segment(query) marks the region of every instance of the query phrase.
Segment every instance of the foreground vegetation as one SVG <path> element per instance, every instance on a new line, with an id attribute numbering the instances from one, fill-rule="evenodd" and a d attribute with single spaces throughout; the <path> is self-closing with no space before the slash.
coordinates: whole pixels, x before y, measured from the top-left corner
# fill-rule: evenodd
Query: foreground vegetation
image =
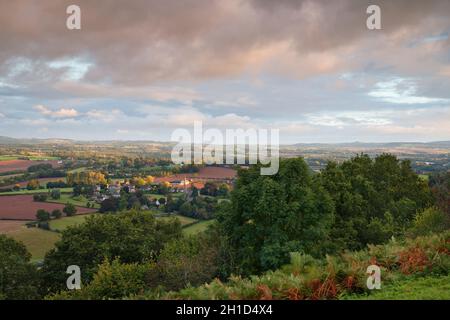
<path id="1" fill-rule="evenodd" d="M 173 207 L 181 214 L 196 219 L 215 219 L 184 224 L 174 217 L 160 218 L 162 210 L 156 215 L 142 209 L 147 200 L 143 192 L 137 191 L 133 194 L 122 191 L 117 201 L 102 202 L 101 214 L 88 216 L 83 223 L 67 227 L 61 234 L 61 239 L 45 257 L 34 286 L 12 298 L 83 299 L 321 299 L 361 298 L 382 293 L 369 292 L 366 285 L 367 266 L 376 264 L 382 271 L 382 286 L 394 292 L 396 286 L 409 286 L 415 278 L 437 284 L 436 298 L 440 297 L 450 269 L 450 240 L 449 197 L 450 175 L 431 177 L 429 184 L 415 174 L 408 161 L 401 161 L 390 155 L 381 155 L 374 159 L 361 155 L 341 164 L 331 163 L 319 174 L 313 174 L 302 158 L 281 160 L 279 172 L 273 176 L 261 176 L 258 164 L 240 172 L 229 201 L 213 202 L 195 192 L 181 200 L 167 199 L 164 208 Z M 74 264 L 81 268 L 83 289 L 75 291 L 66 291 L 66 266 Z M 5 269 L 14 269 L 14 263 L 26 266 L 30 264 L 22 250 L 8 254 L 17 257 L 6 262 Z M 22 279 L 19 273 L 15 278 L 16 283 L 21 283 Z M 193 230 L 207 229 L 195 235 Z"/>

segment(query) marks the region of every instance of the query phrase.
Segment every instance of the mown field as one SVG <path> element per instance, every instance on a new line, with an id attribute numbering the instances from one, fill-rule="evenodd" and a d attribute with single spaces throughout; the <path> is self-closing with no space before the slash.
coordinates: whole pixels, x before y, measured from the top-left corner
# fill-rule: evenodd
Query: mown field
<path id="1" fill-rule="evenodd" d="M 3 196 L 22 195 L 28 195 L 44 193 L 48 193 L 51 189 L 38 189 L 34 190 L 21 190 L 17 191 L 5 192 L 0 193 L 0 197 Z M 73 192 L 73 188 L 60 188 L 58 189 L 62 192 L 60 193 L 69 193 Z"/>
<path id="2" fill-rule="evenodd" d="M 55 232 L 43 230 L 38 228 L 28 228 L 24 226 L 19 229 L 15 231 L 8 233 L 8 235 L 18 241 L 23 242 L 32 256 L 32 261 L 37 261 L 42 260 L 47 252 L 53 248 L 55 243 L 60 239 L 60 234 Z"/>
<path id="3" fill-rule="evenodd" d="M 61 195 L 60 199 L 53 199 L 49 198 L 46 202 L 54 203 L 58 203 L 63 204 L 70 203 L 76 206 L 82 207 L 86 207 L 88 202 L 90 203 L 92 209 L 92 205 L 97 209 L 101 207 L 98 203 L 91 201 L 89 201 L 86 197 L 82 196 L 73 197 L 71 194 L 61 194 Z M 60 189 L 63 190 L 65 189 Z"/>
<path id="4" fill-rule="evenodd" d="M 93 214 L 88 214 L 86 215 L 77 215 L 70 217 L 66 217 L 58 219 L 51 220 L 49 224 L 52 231 L 57 231 L 61 232 L 68 228 L 68 227 L 78 225 L 84 222 L 88 216 L 90 216 Z"/>
<path id="5" fill-rule="evenodd" d="M 32 156 L 14 155 L 0 155 L 0 161 L 17 160 L 21 158 L 27 158 L 30 160 L 36 161 L 53 160 L 59 160 L 59 158 L 58 157 L 48 156 Z"/>
<path id="6" fill-rule="evenodd" d="M 183 229 L 183 233 L 186 235 L 194 235 L 204 231 L 212 224 L 213 224 L 215 220 L 209 220 L 205 221 L 201 221 L 192 225 L 189 226 Z"/>

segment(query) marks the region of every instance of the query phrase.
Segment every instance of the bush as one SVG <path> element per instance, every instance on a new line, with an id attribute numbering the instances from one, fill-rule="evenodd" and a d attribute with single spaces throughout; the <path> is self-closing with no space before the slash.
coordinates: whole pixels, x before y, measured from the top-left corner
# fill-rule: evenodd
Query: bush
<path id="1" fill-rule="evenodd" d="M 67 216 L 73 216 L 75 215 L 77 211 L 76 207 L 72 204 L 71 203 L 67 203 L 63 209 L 63 211 L 66 215 Z"/>
<path id="2" fill-rule="evenodd" d="M 437 207 L 433 207 L 425 210 L 417 214 L 413 222 L 413 226 L 410 230 L 413 236 L 417 236 L 428 235 L 432 233 L 438 233 L 446 230 L 450 228 L 450 221 L 449 216 L 441 211 Z"/>
<path id="3" fill-rule="evenodd" d="M 72 264 L 77 265 L 81 268 L 83 282 L 88 283 L 97 272 L 100 264 L 107 258 L 111 261 L 117 258 L 122 263 L 144 263 L 151 260 L 157 256 L 167 241 L 182 237 L 181 223 L 177 220 L 168 222 L 156 220 L 152 215 L 138 212 L 128 212 L 116 214 L 95 215 L 87 217 L 84 223 L 69 228 L 62 232 L 61 239 L 50 252 L 46 255 L 42 269 L 43 280 L 42 285 L 49 294 L 65 289 L 67 275 L 62 271 Z"/>
<path id="4" fill-rule="evenodd" d="M 111 263 L 107 258 L 99 267 L 91 282 L 80 290 L 66 291 L 49 297 L 50 299 L 61 300 L 67 299 L 86 300 L 94 300 L 117 299 L 141 293 L 145 285 L 146 277 L 148 270 L 152 268 L 152 264 L 139 264 L 135 263 L 127 264 L 121 263 L 119 259 L 114 259 Z"/>
<path id="5" fill-rule="evenodd" d="M 55 200 L 57 200 L 61 198 L 61 193 L 59 189 L 52 189 L 50 193 L 51 198 Z"/>
<path id="6" fill-rule="evenodd" d="M 50 218 L 50 213 L 47 211 L 42 209 L 38 209 L 40 210 L 37 210 L 36 217 L 40 222 L 48 221 Z"/>
<path id="7" fill-rule="evenodd" d="M 36 202 L 45 202 L 47 200 L 48 196 L 45 194 L 34 194 L 33 196 L 33 200 Z"/>
<path id="8" fill-rule="evenodd" d="M 35 190 L 40 188 L 40 184 L 38 180 L 34 179 L 32 180 L 30 180 L 27 185 L 27 189 L 30 190 Z"/>
<path id="9" fill-rule="evenodd" d="M 51 216 L 56 219 L 58 219 L 62 217 L 62 213 L 61 210 L 57 209 L 56 209 L 52 211 Z"/>
<path id="10" fill-rule="evenodd" d="M 38 227 L 44 230 L 50 230 L 49 222 L 47 221 L 42 221 L 38 223 Z"/>

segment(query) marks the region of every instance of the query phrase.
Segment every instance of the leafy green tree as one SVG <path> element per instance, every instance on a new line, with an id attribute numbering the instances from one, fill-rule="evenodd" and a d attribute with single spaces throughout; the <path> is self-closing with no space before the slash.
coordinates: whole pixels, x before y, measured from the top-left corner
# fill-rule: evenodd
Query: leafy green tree
<path id="1" fill-rule="evenodd" d="M 52 189 L 50 193 L 51 198 L 55 200 L 56 200 L 61 198 L 61 191 L 58 189 Z"/>
<path id="2" fill-rule="evenodd" d="M 77 210 L 77 208 L 71 203 L 67 203 L 63 209 L 63 211 L 68 217 L 70 216 L 74 216 L 76 214 Z"/>
<path id="3" fill-rule="evenodd" d="M 188 285 L 197 286 L 212 280 L 217 274 L 219 266 L 218 259 L 219 249 L 215 241 L 203 235 L 196 237 L 181 238 L 167 243 L 158 258 L 156 265 L 149 273 L 147 279 L 149 287 L 155 288 L 161 286 L 168 290 L 180 290 Z"/>
<path id="4" fill-rule="evenodd" d="M 372 159 L 367 155 L 359 155 L 339 165 L 330 161 L 320 175 L 322 183 L 333 199 L 335 210 L 335 220 L 331 232 L 331 240 L 328 245 L 329 252 L 346 249 L 356 250 L 362 248 L 369 243 L 377 244 L 385 241 L 393 235 L 403 234 L 413 219 L 416 212 L 424 209 L 432 204 L 432 197 L 428 187 L 411 168 L 409 161 L 399 161 L 394 155 L 384 154 Z"/>
<path id="5" fill-rule="evenodd" d="M 38 211 L 37 209 L 36 218 L 41 222 L 48 221 L 50 218 L 50 213 L 47 211 L 43 209 L 39 209 Z"/>
<path id="6" fill-rule="evenodd" d="M 81 288 L 81 290 L 65 291 L 59 293 L 48 297 L 54 300 L 94 300 L 119 299 L 142 293 L 146 286 L 146 281 L 149 270 L 154 267 L 152 263 L 145 263 L 141 264 L 135 263 L 123 263 L 117 258 L 110 262 L 107 258 L 98 268 L 98 270 L 94 276 L 92 281 Z"/>
<path id="7" fill-rule="evenodd" d="M 231 195 L 231 203 L 222 205 L 218 220 L 223 231 L 230 241 L 230 246 L 236 248 L 236 260 L 239 267 L 238 273 L 251 274 L 276 268 L 289 261 L 289 253 L 293 251 L 302 251 L 307 253 L 320 254 L 329 229 L 333 221 L 333 203 L 328 193 L 321 185 L 319 180 L 314 179 L 311 172 L 302 158 L 281 160 L 279 172 L 272 176 L 260 176 L 260 166 L 252 166 L 247 170 L 239 170 L 236 186 Z"/>
<path id="8" fill-rule="evenodd" d="M 0 235 L 0 298 L 8 300 L 23 300 L 36 299 L 40 298 L 38 291 L 38 287 L 39 281 L 37 269 L 30 261 L 31 256 L 24 245 L 4 235 Z"/>
<path id="9" fill-rule="evenodd" d="M 181 237 L 181 223 L 175 219 L 168 222 L 157 220 L 151 215 L 132 211 L 111 215 L 101 215 L 91 216 L 86 219 L 85 223 L 69 228 L 62 233 L 62 238 L 46 256 L 42 270 L 43 280 L 42 285 L 46 289 L 46 293 L 59 291 L 65 288 L 66 268 L 70 265 L 78 265 L 81 269 L 83 283 L 88 283 L 97 271 L 98 267 L 107 257 L 110 261 L 116 258 L 125 263 L 139 263 L 153 260 L 159 253 L 166 242 Z"/>
<path id="10" fill-rule="evenodd" d="M 58 219 L 62 217 L 62 213 L 61 210 L 57 209 L 53 210 L 51 213 L 51 217 L 55 218 L 53 219 Z"/>
<path id="11" fill-rule="evenodd" d="M 442 232 L 446 230 L 450 229 L 450 219 L 448 215 L 436 207 L 432 207 L 425 210 L 417 214 L 415 218 L 412 226 L 410 230 L 410 233 L 415 236 L 424 236 L 429 234 Z"/>
<path id="12" fill-rule="evenodd" d="M 436 205 L 445 213 L 450 217 L 450 172 L 441 173 L 435 174 L 430 177 L 429 184 L 435 199 L 436 199 Z"/>

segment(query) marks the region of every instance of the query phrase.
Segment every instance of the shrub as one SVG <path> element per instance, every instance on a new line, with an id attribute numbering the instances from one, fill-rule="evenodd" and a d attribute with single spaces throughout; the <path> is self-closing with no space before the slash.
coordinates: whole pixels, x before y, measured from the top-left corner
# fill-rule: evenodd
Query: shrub
<path id="1" fill-rule="evenodd" d="M 71 216 L 75 215 L 77 211 L 76 207 L 72 204 L 71 203 L 67 203 L 63 209 L 63 211 L 68 217 Z"/>
<path id="2" fill-rule="evenodd" d="M 417 214 L 413 222 L 413 225 L 410 231 L 414 236 L 428 235 L 432 233 L 437 233 L 441 232 L 450 228 L 450 221 L 449 216 L 441 211 L 437 207 L 433 207 L 425 210 Z"/>
<path id="3" fill-rule="evenodd" d="M 38 209 L 40 210 L 37 210 L 36 217 L 40 222 L 48 221 L 50 218 L 50 213 L 47 211 L 42 209 Z"/>
<path id="4" fill-rule="evenodd" d="M 34 194 L 33 196 L 33 200 L 36 202 L 45 202 L 47 199 L 47 195 L 45 194 Z"/>
<path id="5" fill-rule="evenodd" d="M 52 189 L 50 193 L 51 198 L 55 200 L 56 200 L 61 198 L 61 191 L 58 189 Z"/>
<path id="6" fill-rule="evenodd" d="M 51 216 L 56 219 L 57 219 L 61 218 L 62 214 L 61 210 L 57 209 L 56 209 L 52 211 Z"/>

